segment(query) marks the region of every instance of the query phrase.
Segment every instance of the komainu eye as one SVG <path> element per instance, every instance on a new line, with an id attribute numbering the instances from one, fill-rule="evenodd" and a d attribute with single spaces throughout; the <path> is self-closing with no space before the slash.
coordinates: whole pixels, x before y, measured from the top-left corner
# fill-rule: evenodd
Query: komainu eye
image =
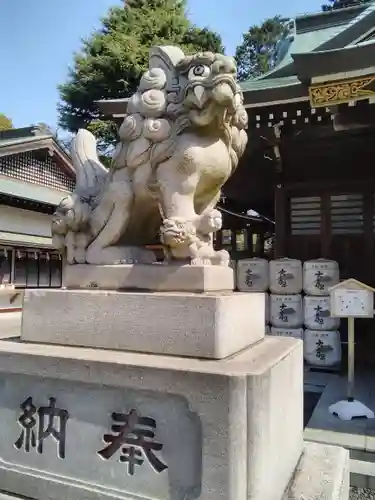
<path id="1" fill-rule="evenodd" d="M 205 78 L 209 76 L 211 72 L 210 68 L 208 66 L 204 65 L 198 65 L 191 68 L 188 76 L 189 80 L 199 78 Z"/>

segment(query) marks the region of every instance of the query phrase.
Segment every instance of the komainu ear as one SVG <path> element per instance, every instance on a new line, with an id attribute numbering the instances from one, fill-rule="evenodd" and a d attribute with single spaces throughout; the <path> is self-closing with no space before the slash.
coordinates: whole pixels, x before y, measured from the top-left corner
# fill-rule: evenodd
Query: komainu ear
<path id="1" fill-rule="evenodd" d="M 182 50 L 177 47 L 173 46 L 156 46 L 151 48 L 149 52 L 149 69 L 158 68 L 162 69 L 165 73 L 167 77 L 167 90 L 172 91 L 177 82 L 176 81 L 176 66 L 185 56 Z"/>

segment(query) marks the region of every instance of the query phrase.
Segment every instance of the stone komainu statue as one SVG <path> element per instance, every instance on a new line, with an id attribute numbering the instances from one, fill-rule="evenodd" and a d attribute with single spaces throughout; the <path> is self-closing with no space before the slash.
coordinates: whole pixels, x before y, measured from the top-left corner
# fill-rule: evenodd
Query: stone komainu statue
<path id="1" fill-rule="evenodd" d="M 153 252 L 144 248 L 159 236 L 172 259 L 193 264 L 228 264 L 228 252 L 213 250 L 213 233 L 221 228 L 221 213 L 215 209 L 223 185 L 235 169 L 247 143 L 247 116 L 241 92 L 236 82 L 236 66 L 233 58 L 208 52 L 187 56 L 177 47 L 157 47 L 150 50 L 149 69 L 143 76 L 137 91 L 128 102 L 127 113 L 119 130 L 120 141 L 115 151 L 111 168 L 107 170 L 98 160 L 95 138 L 86 130 L 79 131 L 72 145 L 72 157 L 77 176 L 75 191 L 61 202 L 53 218 L 52 233 L 56 247 L 65 250 L 68 263 L 112 264 L 121 263 L 148 263 L 156 260 Z"/>

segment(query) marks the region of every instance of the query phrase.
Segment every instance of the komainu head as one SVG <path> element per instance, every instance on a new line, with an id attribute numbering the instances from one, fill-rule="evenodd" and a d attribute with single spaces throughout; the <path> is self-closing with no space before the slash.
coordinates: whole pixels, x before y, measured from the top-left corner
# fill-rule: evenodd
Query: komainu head
<path id="1" fill-rule="evenodd" d="M 126 116 L 119 130 L 120 143 L 114 156 L 114 166 L 121 167 L 126 165 L 130 168 L 135 168 L 145 161 L 150 161 L 154 165 L 164 158 L 173 153 L 173 144 L 178 136 L 187 130 L 224 137 L 228 145 L 232 159 L 232 164 L 235 169 L 239 157 L 243 154 L 247 141 L 246 130 L 248 117 L 243 105 L 243 94 L 236 82 L 236 64 L 232 57 L 206 52 L 186 56 L 178 47 L 155 47 L 150 50 L 149 69 L 142 77 L 137 91 L 129 100 Z M 151 146 L 159 144 L 156 149 Z"/>
<path id="2" fill-rule="evenodd" d="M 225 125 L 233 124 L 245 129 L 247 125 L 247 115 L 242 105 L 242 94 L 236 82 L 236 65 L 233 58 L 219 54 L 205 52 L 183 58 L 176 66 L 176 73 L 179 80 L 181 89 L 179 98 L 183 97 L 183 105 L 192 124 L 197 126 L 206 127 L 212 126 L 221 128 Z"/>

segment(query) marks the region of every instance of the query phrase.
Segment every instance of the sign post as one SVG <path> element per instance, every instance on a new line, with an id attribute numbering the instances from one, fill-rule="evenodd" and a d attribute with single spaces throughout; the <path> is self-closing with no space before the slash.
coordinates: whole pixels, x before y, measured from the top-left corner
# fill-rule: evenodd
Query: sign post
<path id="1" fill-rule="evenodd" d="M 354 397 L 354 380 L 355 358 L 355 351 L 354 318 L 349 316 L 348 321 L 348 390 L 347 394 L 348 398 L 348 401 L 353 401 Z"/>
<path id="2" fill-rule="evenodd" d="M 355 380 L 355 318 L 372 318 L 374 315 L 374 295 L 375 289 L 354 279 L 348 279 L 330 288 L 330 299 L 331 317 L 347 318 L 348 324 L 348 370 L 347 399 L 339 401 L 329 407 L 329 411 L 343 420 L 350 420 L 354 418 L 374 418 L 374 412 L 354 398 Z"/>

